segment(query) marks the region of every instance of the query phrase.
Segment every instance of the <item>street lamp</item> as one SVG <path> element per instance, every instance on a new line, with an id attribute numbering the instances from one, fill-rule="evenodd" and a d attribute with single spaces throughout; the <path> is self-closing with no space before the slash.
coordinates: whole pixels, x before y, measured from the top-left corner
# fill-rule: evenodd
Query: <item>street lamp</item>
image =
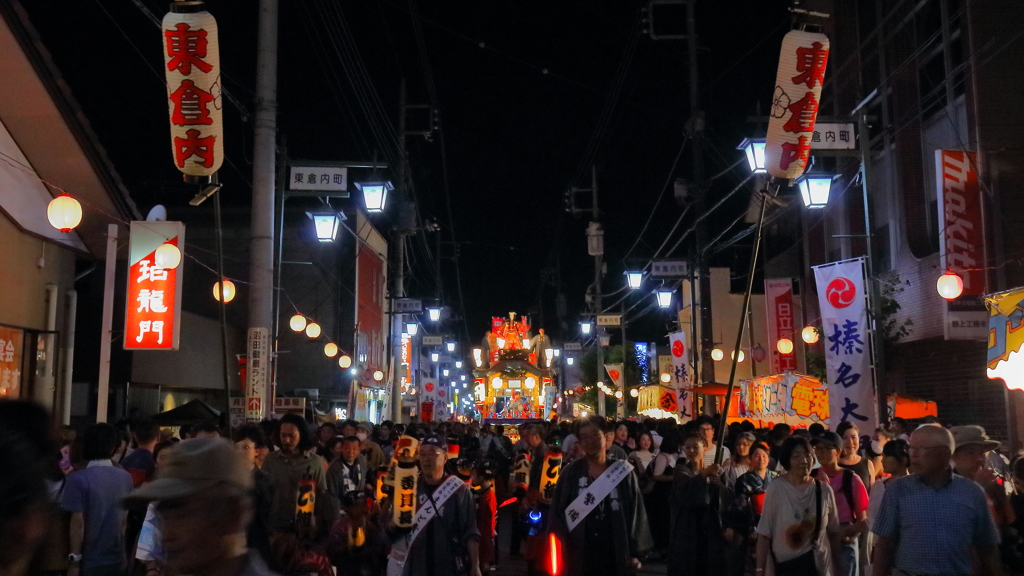
<path id="1" fill-rule="evenodd" d="M 447 368 L 446 368 L 442 370 L 442 374 L 444 377 L 448 377 L 450 372 L 451 371 Z"/>
<path id="2" fill-rule="evenodd" d="M 659 307 L 664 308 L 670 308 L 672 300 L 673 292 L 669 290 L 658 290 L 656 293 Z"/>
<path id="3" fill-rule="evenodd" d="M 602 333 L 604 334 L 600 334 L 599 338 L 600 340 L 601 346 L 608 346 L 610 343 L 610 339 L 611 335 L 608 333 Z"/>
<path id="4" fill-rule="evenodd" d="M 456 369 L 461 369 L 463 366 L 463 361 L 459 360 L 457 361 L 455 361 L 455 365 Z"/>
<path id="5" fill-rule="evenodd" d="M 431 322 L 437 322 L 440 320 L 441 312 L 441 308 L 436 307 L 432 307 L 427 309 L 428 313 L 428 317 Z"/>
<path id="6" fill-rule="evenodd" d="M 629 288 L 634 290 L 640 288 L 642 281 L 643 273 L 638 271 L 626 271 L 625 274 L 627 278 L 627 283 Z"/>
<path id="7" fill-rule="evenodd" d="M 455 352 L 456 346 L 456 342 L 452 341 L 446 343 L 446 347 L 448 352 Z"/>
<path id="8" fill-rule="evenodd" d="M 406 333 L 410 336 L 415 336 L 418 332 L 418 323 L 414 322 L 407 322 L 406 325 Z"/>
<path id="9" fill-rule="evenodd" d="M 566 359 L 566 364 L 570 366 L 574 365 L 574 357 L 570 356 L 567 356 Z"/>
<path id="10" fill-rule="evenodd" d="M 805 207 L 815 209 L 822 209 L 827 205 L 832 184 L 836 176 L 825 174 L 807 174 L 797 179 L 797 184 L 800 190 L 801 195 Z"/>
<path id="11" fill-rule="evenodd" d="M 581 333 L 585 335 L 590 335 L 592 328 L 592 323 L 589 321 L 581 321 L 580 323 Z"/>
<path id="12" fill-rule="evenodd" d="M 343 213 L 326 206 L 326 207 L 306 213 L 313 221 L 317 239 L 322 243 L 334 242 L 342 221 L 347 219 Z"/>
<path id="13" fill-rule="evenodd" d="M 766 144 L 764 139 L 757 139 L 745 138 L 737 148 L 744 151 L 745 153 L 750 171 L 754 173 L 766 173 L 765 150 Z"/>
<path id="14" fill-rule="evenodd" d="M 394 188 L 390 181 L 369 181 L 371 182 L 355 183 L 356 188 L 363 192 L 364 204 L 368 212 L 373 213 L 378 213 L 383 211 L 385 207 L 388 192 Z"/>

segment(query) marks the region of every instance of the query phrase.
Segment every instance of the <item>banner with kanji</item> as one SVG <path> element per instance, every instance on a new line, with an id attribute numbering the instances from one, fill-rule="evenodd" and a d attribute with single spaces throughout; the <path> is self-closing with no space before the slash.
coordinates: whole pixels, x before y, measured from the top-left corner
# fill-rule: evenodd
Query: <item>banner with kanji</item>
<path id="1" fill-rule="evenodd" d="M 686 332 L 680 331 L 669 334 L 669 340 L 673 370 L 671 384 L 676 390 L 679 417 L 684 423 L 692 419 L 694 412 L 692 398 L 689 391 L 693 386 L 689 369 L 689 350 L 686 344 Z"/>
<path id="2" fill-rule="evenodd" d="M 829 427 L 834 430 L 842 421 L 850 421 L 863 430 L 873 430 L 877 425 L 877 418 L 871 357 L 871 337 L 867 314 L 867 297 L 865 278 L 864 257 L 814 267 L 822 320 L 830 401 Z"/>
<path id="3" fill-rule="evenodd" d="M 795 343 L 795 312 L 793 302 L 793 283 L 791 278 L 783 279 L 765 279 L 765 289 L 768 333 L 769 338 L 772 374 L 795 371 L 797 367 L 796 355 L 794 351 L 783 355 L 778 349 L 778 341 L 783 338 Z"/>
<path id="4" fill-rule="evenodd" d="M 220 69 L 218 31 L 214 17 L 204 10 L 201 2 L 172 2 L 172 10 L 162 20 L 165 72 L 171 131 L 172 153 L 176 168 L 184 174 L 194 176 L 210 176 L 222 166 L 223 158 L 222 85 Z"/>
<path id="5" fill-rule="evenodd" d="M 421 420 L 423 422 L 433 421 L 436 417 L 438 398 L 439 385 L 434 379 L 428 379 L 423 381 L 419 395 Z"/>
<path id="6" fill-rule="evenodd" d="M 765 165 L 768 173 L 773 177 L 790 180 L 802 175 L 808 163 L 830 46 L 828 37 L 824 34 L 800 30 L 791 30 L 783 39 L 770 113 L 765 150 Z"/>

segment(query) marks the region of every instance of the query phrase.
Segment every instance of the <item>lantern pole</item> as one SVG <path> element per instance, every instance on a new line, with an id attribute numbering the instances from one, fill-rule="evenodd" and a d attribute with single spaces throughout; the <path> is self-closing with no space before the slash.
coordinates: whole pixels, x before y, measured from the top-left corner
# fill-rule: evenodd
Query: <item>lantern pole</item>
<path id="1" fill-rule="evenodd" d="M 762 194 L 760 215 L 758 220 L 757 229 L 749 270 L 747 287 L 744 295 L 743 308 L 741 312 L 739 327 L 733 351 L 728 388 L 723 407 L 723 412 L 717 427 L 716 435 L 720 445 L 724 438 L 724 433 L 734 388 L 740 348 L 744 331 L 746 327 L 747 317 L 755 276 L 756 267 L 762 236 L 762 231 L 769 190 L 763 190 Z M 723 450 L 716 450 L 714 465 L 720 465 L 723 458 Z"/>
<path id="2" fill-rule="evenodd" d="M 108 224 L 104 285 L 101 328 L 100 355 L 97 396 L 96 423 L 107 423 L 111 349 L 112 341 L 112 326 L 114 299 L 114 288 L 116 269 L 118 228 L 117 224 Z"/>
<path id="3" fill-rule="evenodd" d="M 274 266 L 274 216 L 276 144 L 278 0 L 259 0 L 256 102 L 254 133 L 252 204 L 250 252 L 250 280 L 247 352 L 251 363 L 255 345 L 265 352 L 269 347 L 269 334 L 273 324 Z M 269 398 L 268 385 L 265 380 L 261 389 L 255 390 L 259 394 L 261 418 L 267 415 Z M 248 397 L 254 390 L 246 390 Z M 246 384 L 258 385 L 257 381 Z M 250 370 L 254 376 L 256 371 Z"/>

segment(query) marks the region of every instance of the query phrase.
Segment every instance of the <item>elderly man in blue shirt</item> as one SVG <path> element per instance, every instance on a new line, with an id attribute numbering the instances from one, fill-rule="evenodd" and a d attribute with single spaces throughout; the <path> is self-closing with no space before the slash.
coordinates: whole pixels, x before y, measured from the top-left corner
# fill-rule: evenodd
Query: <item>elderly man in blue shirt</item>
<path id="1" fill-rule="evenodd" d="M 974 557 L 979 561 L 980 575 L 999 576 L 1003 574 L 997 549 L 999 536 L 982 488 L 973 481 L 954 474 L 948 463 L 955 448 L 952 433 L 938 425 L 925 425 L 914 431 L 910 439 L 911 475 L 891 481 L 887 486 L 879 515 L 872 530 L 876 537 L 872 569 L 872 576 L 966 576 L 975 572 Z"/>

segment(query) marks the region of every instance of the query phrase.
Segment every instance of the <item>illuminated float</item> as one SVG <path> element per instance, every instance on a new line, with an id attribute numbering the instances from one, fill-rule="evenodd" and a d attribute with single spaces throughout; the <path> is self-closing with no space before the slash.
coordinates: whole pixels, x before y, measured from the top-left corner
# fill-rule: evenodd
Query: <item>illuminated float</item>
<path id="1" fill-rule="evenodd" d="M 528 317 L 511 312 L 507 317 L 493 317 L 491 329 L 485 336 L 480 347 L 473 350 L 474 372 L 474 393 L 478 409 L 484 421 L 500 423 L 514 423 L 525 420 L 545 418 L 550 416 L 556 393 L 554 374 L 551 368 L 552 352 L 550 341 L 542 328 L 532 335 Z"/>

